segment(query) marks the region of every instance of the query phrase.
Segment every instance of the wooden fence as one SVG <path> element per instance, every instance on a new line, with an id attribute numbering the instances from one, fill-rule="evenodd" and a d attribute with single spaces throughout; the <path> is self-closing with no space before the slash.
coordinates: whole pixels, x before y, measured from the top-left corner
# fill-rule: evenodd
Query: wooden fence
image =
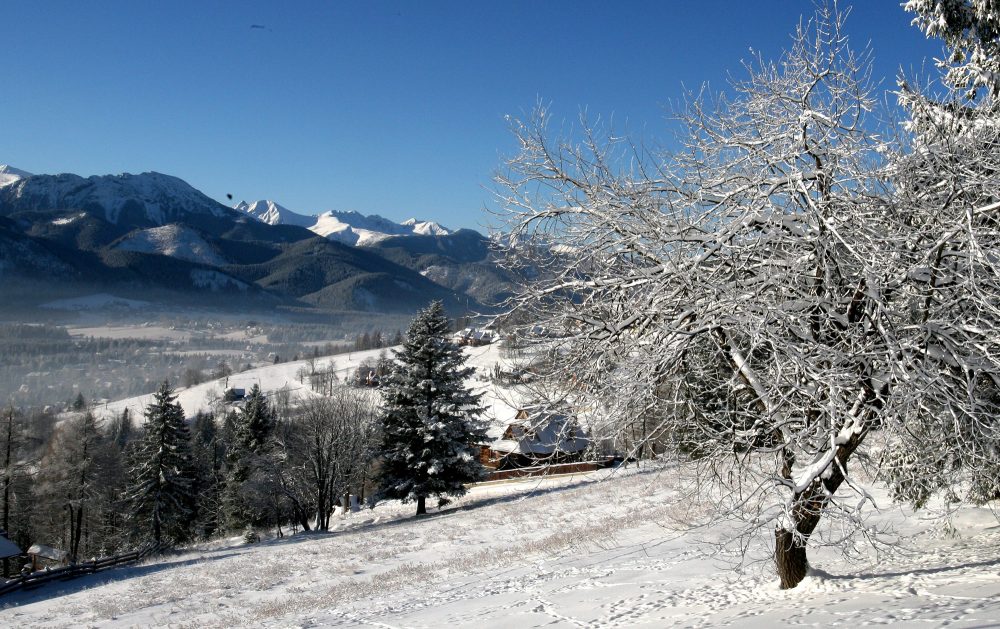
<path id="1" fill-rule="evenodd" d="M 513 478 L 543 476 L 590 472 L 610 466 L 607 462 L 578 462 L 573 463 L 545 465 L 532 467 L 516 468 L 498 471 L 493 471 L 488 474 L 486 480 L 491 481 L 504 480 Z"/>
<path id="2" fill-rule="evenodd" d="M 0 595 L 23 589 L 32 589 L 45 583 L 57 580 L 67 580 L 94 573 L 110 568 L 140 561 L 160 551 L 163 546 L 154 544 L 142 549 L 128 553 L 89 561 L 58 568 L 41 570 L 7 580 L 0 584 Z"/>

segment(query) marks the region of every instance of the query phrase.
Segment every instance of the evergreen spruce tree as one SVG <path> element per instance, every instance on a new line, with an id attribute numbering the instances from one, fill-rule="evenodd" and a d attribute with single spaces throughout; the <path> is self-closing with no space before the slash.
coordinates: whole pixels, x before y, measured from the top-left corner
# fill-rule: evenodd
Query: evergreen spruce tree
<path id="1" fill-rule="evenodd" d="M 447 338 L 450 328 L 441 302 L 435 302 L 419 313 L 409 327 L 401 350 L 396 351 L 394 368 L 383 391 L 382 434 L 382 463 L 379 480 L 382 496 L 417 502 L 417 515 L 426 512 L 425 499 L 429 496 L 459 496 L 465 493 L 464 484 L 481 479 L 483 469 L 473 451 L 473 446 L 486 438 L 477 418 L 483 410 L 479 405 L 480 395 L 471 393 L 463 381 L 473 373 L 473 368 L 464 366 L 463 352 Z"/>
<path id="2" fill-rule="evenodd" d="M 145 433 L 135 450 L 130 475 L 130 482 L 125 498 L 132 516 L 141 528 L 150 527 L 142 535 L 149 534 L 156 543 L 186 539 L 194 505 L 193 487 L 194 479 L 189 429 L 186 424 L 183 409 L 177 402 L 169 383 L 165 380 L 154 395 L 154 401 L 147 406 L 145 413 Z"/>
<path id="3" fill-rule="evenodd" d="M 276 424 L 276 415 L 258 385 L 254 385 L 247 397 L 242 411 L 231 416 L 232 426 L 232 435 L 226 456 L 228 469 L 223 497 L 223 509 L 227 525 L 231 529 L 239 529 L 260 523 L 264 507 L 253 497 L 252 484 L 256 483 L 271 471 L 270 443 Z"/>
<path id="4" fill-rule="evenodd" d="M 209 538 L 220 528 L 221 496 L 224 485 L 222 441 L 215 420 L 214 414 L 198 412 L 192 423 L 192 446 L 193 462 L 196 473 L 196 500 L 198 516 L 193 525 L 196 536 L 202 538 Z"/>

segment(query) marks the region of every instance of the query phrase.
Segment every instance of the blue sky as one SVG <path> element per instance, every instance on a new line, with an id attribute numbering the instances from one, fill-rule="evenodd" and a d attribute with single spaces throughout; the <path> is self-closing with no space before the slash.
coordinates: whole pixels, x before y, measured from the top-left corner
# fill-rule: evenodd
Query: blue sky
<path id="1" fill-rule="evenodd" d="M 740 76 L 740 61 L 753 49 L 776 57 L 802 13 L 812 13 L 808 0 L 613 2 L 425 2 L 337 1 L 281 3 L 248 1 L 96 2 L 33 0 L 4 7 L 0 30 L 6 61 L 0 99 L 0 161 L 36 173 L 72 172 L 85 175 L 154 170 L 178 176 L 218 200 L 271 198 L 300 213 L 352 209 L 400 220 L 416 215 L 456 227 L 476 227 L 486 222 L 482 208 L 492 205 L 490 178 L 503 156 L 516 151 L 503 116 L 527 113 L 539 99 L 551 104 L 556 117 L 574 121 L 581 108 L 627 125 L 633 133 L 653 138 L 667 133 L 664 104 L 703 82 L 722 88 L 728 71 Z M 875 75 L 891 88 L 900 65 L 910 70 L 941 51 L 938 43 L 925 40 L 895 0 L 858 0 L 848 24 L 855 48 L 870 41 L 876 53 Z"/>

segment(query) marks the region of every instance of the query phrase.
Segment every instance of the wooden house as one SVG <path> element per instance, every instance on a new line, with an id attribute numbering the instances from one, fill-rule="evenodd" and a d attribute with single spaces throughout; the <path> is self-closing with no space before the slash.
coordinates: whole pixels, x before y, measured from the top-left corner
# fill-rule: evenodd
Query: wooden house
<path id="1" fill-rule="evenodd" d="M 569 463 L 579 461 L 592 440 L 573 414 L 538 406 L 519 409 L 514 419 L 505 429 L 500 439 L 480 448 L 480 462 L 487 467 L 500 470 L 546 464 Z"/>

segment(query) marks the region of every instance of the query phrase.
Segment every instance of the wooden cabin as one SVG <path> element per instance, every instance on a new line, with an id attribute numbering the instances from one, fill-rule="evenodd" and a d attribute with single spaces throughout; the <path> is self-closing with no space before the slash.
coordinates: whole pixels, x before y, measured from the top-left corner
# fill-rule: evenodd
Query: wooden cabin
<path id="1" fill-rule="evenodd" d="M 580 461 L 591 441 L 586 431 L 573 414 L 538 406 L 519 409 L 514 419 L 506 428 L 501 438 L 488 445 L 480 446 L 480 462 L 488 468 L 502 470 L 546 464 L 569 463 Z"/>

